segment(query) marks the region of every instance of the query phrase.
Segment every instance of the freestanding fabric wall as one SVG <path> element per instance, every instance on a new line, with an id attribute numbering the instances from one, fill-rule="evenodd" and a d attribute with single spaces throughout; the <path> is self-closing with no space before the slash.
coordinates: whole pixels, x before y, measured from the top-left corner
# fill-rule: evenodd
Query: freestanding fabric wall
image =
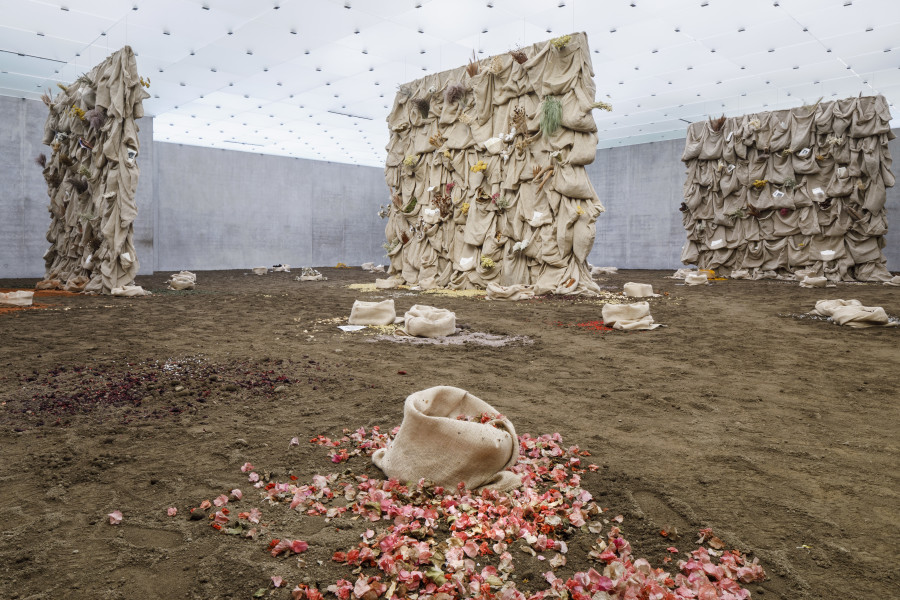
<path id="1" fill-rule="evenodd" d="M 392 273 L 404 282 L 425 287 L 480 288 L 493 281 L 504 285 L 533 283 L 535 293 L 585 294 L 600 291 L 591 279 L 586 260 L 594 243 L 596 217 L 604 210 L 583 167 L 594 160 L 597 145 L 593 74 L 586 34 L 578 33 L 476 63 L 465 67 L 430 75 L 401 87 L 387 121 L 391 132 L 385 174 L 393 200 L 382 212 L 388 219 L 386 234 Z"/>
<path id="2" fill-rule="evenodd" d="M 62 92 L 52 99 L 46 94 L 44 100 L 49 108 L 49 115 L 45 125 L 43 143 L 52 147 L 51 157 L 42 159 L 50 200 L 51 224 L 46 236 L 51 245 L 44 256 L 46 267 L 43 287 L 62 287 L 71 291 L 109 293 L 112 289 L 133 283 L 139 267 L 133 240 L 133 222 L 137 214 L 135 195 L 139 173 L 137 158 L 139 148 L 137 119 L 143 116 L 142 100 L 150 96 L 144 91 L 132 49 L 126 45 L 69 86 L 61 86 Z"/>
<path id="3" fill-rule="evenodd" d="M 888 142 L 894 138 L 889 126 L 891 116 L 884 96 L 847 98 L 793 109 L 690 124 L 682 159 L 688 168 L 681 208 L 687 240 L 681 256 L 682 262 L 734 277 L 762 278 L 791 276 L 796 271 L 833 280 L 885 281 L 890 278 L 882 251 L 887 230 L 886 189 L 894 184 Z"/>

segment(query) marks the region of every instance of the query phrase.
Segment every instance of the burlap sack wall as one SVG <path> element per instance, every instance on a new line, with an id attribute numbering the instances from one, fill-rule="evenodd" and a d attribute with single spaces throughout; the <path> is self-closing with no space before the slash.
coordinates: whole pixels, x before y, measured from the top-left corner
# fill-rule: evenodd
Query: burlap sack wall
<path id="1" fill-rule="evenodd" d="M 891 116 L 884 96 L 847 98 L 793 109 L 727 118 L 717 131 L 713 121 L 690 124 L 682 160 L 688 165 L 681 210 L 688 239 L 681 256 L 682 262 L 728 275 L 738 271 L 751 278 L 788 276 L 801 269 L 808 274 L 838 280 L 883 281 L 890 278 L 882 251 L 887 230 L 886 189 L 894 184 L 888 142 L 895 137 L 889 127 Z"/>
<path id="2" fill-rule="evenodd" d="M 150 96 L 143 89 L 132 48 L 125 46 L 61 91 L 51 100 L 47 94 L 44 99 L 49 109 L 43 140 L 52 150 L 43 171 L 48 186 L 51 220 L 47 238 L 51 245 L 45 254 L 45 287 L 59 286 L 69 290 L 103 293 L 132 283 L 139 267 L 133 240 L 133 222 L 137 214 L 135 195 L 139 173 L 137 158 L 139 148 L 137 119 L 143 116 L 142 100 Z"/>
<path id="3" fill-rule="evenodd" d="M 434 74 L 401 86 L 387 121 L 391 132 L 385 174 L 392 200 L 381 214 L 387 217 L 386 237 L 391 273 L 421 287 L 483 288 L 489 283 L 535 285 L 535 293 L 591 294 L 600 290 L 590 277 L 586 260 L 594 242 L 596 217 L 604 210 L 583 168 L 594 160 L 597 145 L 596 126 L 592 115 L 595 91 L 589 48 L 585 34 L 579 32 L 564 45 L 545 42 L 522 49 L 528 60 L 520 64 L 510 53 L 479 61 L 480 72 L 470 77 L 465 67 Z M 558 99 L 562 106 L 561 126 L 550 135 L 541 134 L 541 104 L 548 96 Z M 484 170 L 472 171 L 483 160 Z"/>

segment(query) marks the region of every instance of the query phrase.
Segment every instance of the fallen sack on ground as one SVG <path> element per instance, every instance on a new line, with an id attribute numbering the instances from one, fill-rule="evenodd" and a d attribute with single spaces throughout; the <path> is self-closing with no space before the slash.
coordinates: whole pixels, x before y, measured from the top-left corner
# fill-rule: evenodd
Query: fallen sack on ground
<path id="1" fill-rule="evenodd" d="M 405 482 L 415 482 L 423 478 L 453 491 L 461 481 L 470 489 L 486 488 L 507 491 L 521 486 L 520 476 L 505 470 L 514 465 L 518 458 L 518 440 L 513 424 L 487 403 L 462 389 L 448 386 L 439 386 L 416 392 L 407 397 L 404 406 L 404 416 L 397 435 L 387 447 L 376 451 L 372 456 L 373 463 L 389 477 Z M 497 416 L 486 423 L 479 422 L 484 414 Z M 475 421 L 459 420 L 459 416 L 472 417 Z"/>
<path id="2" fill-rule="evenodd" d="M 389 277 L 391 278 L 377 279 L 375 281 L 375 285 L 376 289 L 395 289 L 401 285 L 401 281 L 394 277 Z"/>
<path id="3" fill-rule="evenodd" d="M 623 291 L 625 296 L 632 297 L 659 297 L 661 294 L 654 294 L 653 289 L 651 284 L 629 282 L 624 285 Z"/>
<path id="4" fill-rule="evenodd" d="M 805 288 L 822 288 L 826 287 L 828 283 L 828 279 L 825 277 L 814 277 L 806 276 L 800 281 L 799 286 Z"/>
<path id="5" fill-rule="evenodd" d="M 141 286 L 135 285 L 127 285 L 120 287 L 112 288 L 110 292 L 112 296 L 123 297 L 136 297 L 140 296 L 151 295 L 151 292 L 144 290 Z"/>
<path id="6" fill-rule="evenodd" d="M 38 282 L 35 286 L 35 290 L 53 290 L 62 289 L 63 285 L 59 279 L 53 279 L 51 280 L 46 280 Z"/>
<path id="7" fill-rule="evenodd" d="M 900 286 L 900 275 L 896 275 L 898 276 L 894 276 L 889 280 L 883 282 L 883 285 L 892 286 Z"/>
<path id="8" fill-rule="evenodd" d="M 267 274 L 269 268 L 265 267 L 254 267 L 253 269 L 252 267 L 252 272 L 257 275 L 263 275 Z"/>
<path id="9" fill-rule="evenodd" d="M 516 284 L 508 286 L 502 286 L 492 282 L 487 284 L 486 289 L 486 299 L 491 300 L 506 300 L 511 301 L 528 300 L 534 298 L 534 290 L 532 285 Z"/>
<path id="10" fill-rule="evenodd" d="M 835 299 L 833 300 L 820 300 L 816 302 L 815 308 L 810 314 L 828 317 L 837 324 L 855 328 L 864 328 L 878 326 L 898 326 L 898 321 L 891 322 L 888 316 L 882 307 L 864 307 L 859 300 L 849 300 Z"/>
<path id="11" fill-rule="evenodd" d="M 193 290 L 196 284 L 196 276 L 194 273 L 187 271 L 181 271 L 178 273 L 172 274 L 167 282 L 168 286 L 168 289 L 175 290 Z"/>
<path id="12" fill-rule="evenodd" d="M 640 302 L 636 303 L 615 305 L 616 304 L 605 304 L 602 309 L 602 317 L 604 324 L 618 330 L 643 330 L 654 329 L 661 325 L 655 323 L 650 313 L 648 302 Z"/>
<path id="13" fill-rule="evenodd" d="M 698 272 L 693 269 L 687 268 L 681 268 L 676 270 L 674 274 L 668 277 L 672 279 L 684 279 L 689 274 Z"/>
<path id="14" fill-rule="evenodd" d="M 273 272 L 290 272 L 290 265 L 286 264 L 277 264 L 272 267 Z"/>
<path id="15" fill-rule="evenodd" d="M 0 306 L 31 306 L 33 302 L 34 291 L 13 291 L 6 293 L 0 293 Z"/>
<path id="16" fill-rule="evenodd" d="M 393 299 L 387 299 L 380 302 L 375 302 L 355 301 L 352 307 L 348 323 L 352 325 L 388 325 L 393 324 L 396 317 L 396 313 Z"/>
<path id="17" fill-rule="evenodd" d="M 684 277 L 685 285 L 703 285 L 708 284 L 708 275 L 704 272 L 688 272 Z"/>
<path id="18" fill-rule="evenodd" d="M 418 337 L 436 338 L 451 335 L 456 332 L 456 320 L 455 313 L 448 310 L 425 305 L 413 305 L 404 315 L 404 325 L 397 333 Z"/>
<path id="19" fill-rule="evenodd" d="M 295 278 L 298 281 L 321 281 L 328 280 L 320 272 L 311 267 L 303 267 L 301 271 L 301 275 Z"/>
<path id="20" fill-rule="evenodd" d="M 616 274 L 618 270 L 617 267 L 591 267 L 590 273 L 592 277 L 595 277 L 606 274 Z"/>
<path id="21" fill-rule="evenodd" d="M 736 269 L 731 272 L 730 277 L 732 279 L 751 279 L 748 269 Z"/>

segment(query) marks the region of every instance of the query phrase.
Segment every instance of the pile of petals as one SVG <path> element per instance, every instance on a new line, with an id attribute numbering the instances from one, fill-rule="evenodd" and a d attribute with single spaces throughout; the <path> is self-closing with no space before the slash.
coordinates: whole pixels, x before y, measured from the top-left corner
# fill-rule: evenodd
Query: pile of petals
<path id="1" fill-rule="evenodd" d="M 409 484 L 353 474 L 349 469 L 340 474 L 315 475 L 308 483 L 272 481 L 248 462 L 241 468 L 260 495 L 266 510 L 290 510 L 328 520 L 355 519 L 365 530 L 356 546 L 335 551 L 331 560 L 346 565 L 356 579 L 340 579 L 323 590 L 301 583 L 293 589 L 293 599 L 319 600 L 327 592 L 343 600 L 368 600 L 400 598 L 443 600 L 472 597 L 487 600 L 533 600 L 556 598 L 567 600 L 656 599 L 745 600 L 751 593 L 739 584 L 765 580 L 763 568 L 737 551 L 720 551 L 702 546 L 677 563 L 679 572 L 673 574 L 632 555 L 631 547 L 616 524 L 623 521 L 621 516 L 610 519 L 581 485 L 581 474 L 599 467 L 581 462 L 589 454 L 574 446 L 565 447 L 559 433 L 535 437 L 520 435 L 520 459 L 511 469 L 522 477 L 523 487 L 505 495 L 491 490 L 446 489 L 421 481 Z M 233 516 L 224 504 L 242 497 L 238 489 L 217 498 L 215 504 L 220 509 L 209 516 L 213 527 L 227 534 L 256 539 L 260 534 L 262 511 L 257 508 Z M 319 435 L 310 442 L 333 449 L 330 457 L 368 455 L 389 443 L 390 436 L 375 428 L 367 432 L 363 427 L 336 440 Z M 597 565 L 563 580 L 554 573 L 566 564 L 567 540 L 579 532 L 598 536 L 587 557 Z M 526 594 L 516 587 L 514 554 L 525 553 L 546 565 L 544 589 Z M 268 550 L 273 557 L 304 553 L 309 545 L 303 540 L 269 539 Z M 711 530 L 702 531 L 700 542 L 712 537 Z"/>

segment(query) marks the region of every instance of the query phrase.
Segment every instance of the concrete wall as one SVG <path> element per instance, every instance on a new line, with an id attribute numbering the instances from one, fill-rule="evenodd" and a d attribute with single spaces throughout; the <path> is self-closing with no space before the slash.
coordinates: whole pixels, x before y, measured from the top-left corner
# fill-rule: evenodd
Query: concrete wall
<path id="1" fill-rule="evenodd" d="M 285 263 L 295 266 L 333 266 L 339 262 L 355 265 L 371 261 L 384 263 L 384 222 L 377 216 L 378 206 L 386 202 L 387 192 L 382 169 L 163 143 L 156 143 L 158 172 L 157 270 L 247 268 Z"/>
<path id="2" fill-rule="evenodd" d="M 47 187 L 40 168 L 33 160 L 41 153 L 50 154 L 50 149 L 42 144 L 44 126 L 48 113 L 43 103 L 39 101 L 0 96 L 0 278 L 42 277 L 44 272 L 43 254 L 50 248 L 45 236 L 50 223 Z M 152 119 L 139 119 L 140 154 L 138 160 L 141 171 L 136 197 L 139 213 L 135 226 L 135 243 L 142 274 L 152 273 L 154 266 L 154 219 L 155 156 L 152 138 Z"/>
<path id="3" fill-rule="evenodd" d="M 275 264 L 334 266 L 338 261 L 354 266 L 366 261 L 386 262 L 382 247 L 384 222 L 376 216 L 379 205 L 388 199 L 381 169 L 152 142 L 152 119 L 140 119 L 141 173 L 137 194 L 139 211 L 134 230 L 142 274 L 159 271 L 247 268 Z M 684 140 L 668 141 L 600 150 L 587 171 L 607 211 L 597 219 L 597 240 L 588 260 L 595 265 L 642 269 L 673 269 L 680 266 L 679 257 L 685 238 L 679 210 L 684 171 L 680 158 Z M 0 278 L 42 277 L 48 222 L 46 186 L 33 158 L 48 149 L 40 144 L 47 111 L 41 102 L 0 96 Z M 889 269 L 900 272 L 900 185 L 888 189 L 888 217 L 891 225 L 884 250 Z M 900 159 L 900 138 L 890 143 L 891 155 Z"/>

